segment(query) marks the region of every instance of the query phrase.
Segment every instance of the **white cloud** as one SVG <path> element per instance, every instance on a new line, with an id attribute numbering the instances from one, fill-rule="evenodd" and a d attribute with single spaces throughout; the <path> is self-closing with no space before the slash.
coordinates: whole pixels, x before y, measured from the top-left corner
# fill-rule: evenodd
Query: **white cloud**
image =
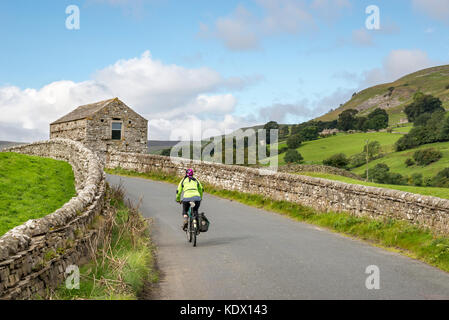
<path id="1" fill-rule="evenodd" d="M 417 12 L 423 12 L 429 16 L 434 19 L 440 20 L 446 23 L 449 23 L 449 1 L 445 0 L 412 0 L 413 6 Z"/>
<path id="2" fill-rule="evenodd" d="M 150 139 L 167 139 L 166 133 L 181 124 L 189 117 L 204 120 L 215 127 L 225 119 L 232 124 L 229 114 L 233 112 L 238 100 L 230 93 L 219 93 L 219 91 L 238 90 L 255 81 L 254 77 L 240 78 L 225 78 L 215 71 L 209 68 L 190 69 L 175 65 L 168 65 L 152 58 L 149 52 L 145 52 L 141 57 L 127 60 L 121 60 L 95 73 L 90 80 L 81 82 L 59 81 L 51 83 L 39 89 L 23 89 L 13 86 L 0 87 L 0 140 L 28 141 L 48 138 L 49 123 L 69 112 L 77 106 L 114 97 L 118 97 L 153 123 L 163 125 L 150 128 Z"/>
<path id="3" fill-rule="evenodd" d="M 362 87 L 366 87 L 382 83 L 394 81 L 410 73 L 426 68 L 437 65 L 439 63 L 429 58 L 426 52 L 419 50 L 392 50 L 383 62 L 382 67 L 372 69 L 363 73 L 363 79 L 361 85 Z"/>

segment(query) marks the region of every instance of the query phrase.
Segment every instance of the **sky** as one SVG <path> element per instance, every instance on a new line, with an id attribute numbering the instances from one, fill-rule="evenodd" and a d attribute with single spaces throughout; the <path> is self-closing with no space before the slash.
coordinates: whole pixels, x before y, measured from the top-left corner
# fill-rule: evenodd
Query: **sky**
<path id="1" fill-rule="evenodd" d="M 117 97 L 149 120 L 149 138 L 157 140 L 176 140 L 176 129 L 184 128 L 190 132 L 200 129 L 202 134 L 207 136 L 273 120 L 282 123 L 299 123 L 321 115 L 347 101 L 353 93 L 373 85 L 393 81 L 406 74 L 425 68 L 449 63 L 449 0 L 263 0 L 221 1 L 191 0 L 187 1 L 153 0 L 39 0 L 0 1 L 0 140 L 27 142 L 48 139 L 50 123 L 80 105 Z M 79 18 L 71 9 L 74 5 L 79 11 Z M 378 14 L 368 9 L 373 6 L 378 7 Z"/>

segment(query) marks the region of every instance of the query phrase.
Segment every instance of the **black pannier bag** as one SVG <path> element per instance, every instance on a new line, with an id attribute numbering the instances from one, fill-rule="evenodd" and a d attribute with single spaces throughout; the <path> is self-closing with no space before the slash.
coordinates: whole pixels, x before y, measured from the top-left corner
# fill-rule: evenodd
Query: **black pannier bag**
<path id="1" fill-rule="evenodd" d="M 210 224 L 209 220 L 207 218 L 204 213 L 200 213 L 199 216 L 199 226 L 200 232 L 207 232 L 209 228 Z"/>

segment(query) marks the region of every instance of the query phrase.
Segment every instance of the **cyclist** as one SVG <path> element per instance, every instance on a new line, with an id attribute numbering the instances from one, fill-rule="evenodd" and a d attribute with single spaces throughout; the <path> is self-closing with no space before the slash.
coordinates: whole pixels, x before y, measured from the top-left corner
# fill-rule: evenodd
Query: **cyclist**
<path id="1" fill-rule="evenodd" d="M 204 190 L 202 185 L 198 179 L 194 178 L 194 171 L 191 169 L 187 169 L 185 177 L 181 181 L 178 186 L 176 194 L 176 201 L 183 204 L 182 209 L 183 218 L 184 218 L 182 229 L 186 232 L 188 221 L 188 211 L 190 207 L 190 202 L 194 202 L 195 204 L 193 211 L 197 215 L 203 195 Z M 184 192 L 182 202 L 181 199 L 181 194 Z"/>

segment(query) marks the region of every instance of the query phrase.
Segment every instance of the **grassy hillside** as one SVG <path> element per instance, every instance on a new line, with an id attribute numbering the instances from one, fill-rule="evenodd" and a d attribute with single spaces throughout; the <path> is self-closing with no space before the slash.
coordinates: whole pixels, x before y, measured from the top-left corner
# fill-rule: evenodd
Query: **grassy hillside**
<path id="1" fill-rule="evenodd" d="M 377 132 L 373 133 L 363 133 L 349 134 L 341 133 L 331 137 L 305 142 L 297 149 L 303 157 L 305 163 L 314 164 L 322 164 L 323 160 L 337 153 L 344 153 L 348 157 L 363 151 L 366 140 L 373 141 L 379 141 L 382 147 L 384 153 L 388 153 L 393 151 L 394 144 L 402 135 L 396 133 Z M 279 165 L 284 165 L 285 163 L 284 159 L 285 153 L 284 153 L 279 156 Z M 281 144 L 279 146 L 281 149 L 285 144 Z"/>
<path id="2" fill-rule="evenodd" d="M 76 193 L 74 183 L 74 176 L 71 166 L 65 162 L 12 153 L 0 153 L 0 236 L 9 230 L 31 219 L 37 219 L 55 211 L 71 199 Z"/>
<path id="3" fill-rule="evenodd" d="M 445 168 L 449 167 L 449 142 L 441 142 L 439 143 L 427 144 L 416 148 L 400 152 L 396 152 L 389 154 L 382 158 L 372 161 L 368 164 L 353 170 L 356 174 L 361 174 L 366 171 L 366 167 L 372 168 L 379 163 L 386 163 L 390 168 L 391 172 L 399 173 L 402 175 L 407 175 L 409 176 L 415 173 L 422 173 L 424 177 L 433 177 L 437 173 Z M 409 167 L 405 166 L 405 159 L 413 157 L 413 153 L 417 150 L 424 149 L 433 148 L 440 150 L 444 156 L 440 160 L 436 162 L 424 167 L 416 165 Z"/>
<path id="4" fill-rule="evenodd" d="M 430 94 L 441 99 L 445 108 L 449 110 L 449 65 L 445 65 L 422 70 L 403 77 L 394 82 L 383 84 L 368 88 L 358 93 L 342 106 L 316 119 L 317 120 L 328 121 L 337 119 L 339 114 L 345 110 L 350 109 L 354 109 L 359 110 L 359 115 L 365 115 L 376 108 L 379 107 L 386 109 L 390 116 L 390 126 L 398 123 L 401 118 L 407 118 L 403 110 L 411 101 L 415 92 L 420 91 L 426 94 Z"/>

